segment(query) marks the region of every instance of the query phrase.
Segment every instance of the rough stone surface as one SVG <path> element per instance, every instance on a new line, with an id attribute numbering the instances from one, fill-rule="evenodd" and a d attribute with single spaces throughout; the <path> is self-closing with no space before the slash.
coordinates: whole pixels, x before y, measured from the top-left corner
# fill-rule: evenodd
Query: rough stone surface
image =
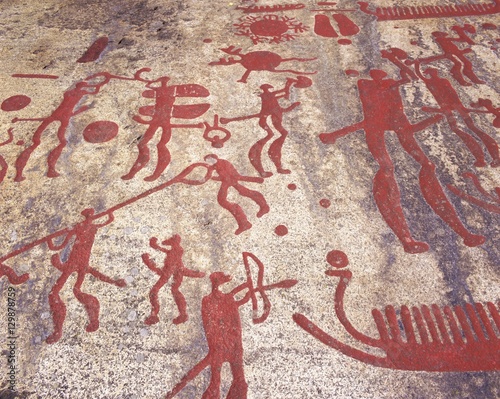
<path id="1" fill-rule="evenodd" d="M 179 398 L 477 398 L 500 397 L 500 227 L 500 160 L 499 5 L 485 2 L 429 1 L 375 0 L 367 9 L 353 1 L 334 3 L 306 1 L 108 0 L 38 1 L 4 0 L 0 5 L 0 135 L 1 199 L 0 260 L 1 324 L 0 398 L 164 398 L 188 371 L 207 356 L 207 365 L 174 397 Z M 430 311 L 427 323 L 412 314 L 416 340 L 411 344 L 401 305 Z M 166 269 L 158 297 L 158 323 L 152 323 L 153 286 L 160 284 L 153 266 Z M 173 290 L 183 269 L 185 276 L 179 289 L 185 299 L 187 320 L 181 319 Z M 371 309 L 381 310 L 393 339 L 381 337 Z M 455 314 L 456 336 L 447 318 L 441 330 L 434 305 Z M 397 320 L 392 325 L 385 315 L 387 305 L 395 306 Z M 308 332 L 314 324 L 329 336 L 322 341 Z M 221 366 L 220 397 L 215 388 L 217 361 Z M 388 77 L 377 83 L 374 70 L 384 70 Z M 405 240 L 425 243 L 413 251 Z M 400 7 L 374 16 L 379 7 Z M 343 299 L 336 287 L 348 283 Z M 464 304 L 482 303 L 474 312 Z M 470 331 L 460 323 L 460 310 L 463 314 Z M 415 125 L 437 115 L 427 126 Z"/>

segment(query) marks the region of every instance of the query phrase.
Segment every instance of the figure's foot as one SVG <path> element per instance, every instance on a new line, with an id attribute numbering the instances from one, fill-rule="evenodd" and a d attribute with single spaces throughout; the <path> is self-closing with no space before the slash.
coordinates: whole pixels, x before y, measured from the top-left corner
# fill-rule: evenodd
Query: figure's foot
<path id="1" fill-rule="evenodd" d="M 156 181 L 154 180 L 158 179 L 159 176 L 153 175 L 151 175 L 146 177 L 145 176 L 144 181 L 152 182 L 150 181 Z"/>
<path id="2" fill-rule="evenodd" d="M 187 314 L 183 314 L 173 319 L 173 323 L 177 325 L 186 322 L 188 320 L 188 316 Z"/>
<path id="3" fill-rule="evenodd" d="M 469 234 L 468 236 L 463 239 L 463 241 L 465 245 L 470 247 L 474 247 L 482 245 L 486 241 L 485 237 L 481 235 Z"/>
<path id="4" fill-rule="evenodd" d="M 20 182 L 26 179 L 23 175 L 16 175 L 16 177 L 14 179 L 15 182 Z"/>
<path id="5" fill-rule="evenodd" d="M 500 159 L 496 159 L 494 160 L 490 163 L 491 168 L 492 167 L 499 167 L 500 165 Z"/>
<path id="6" fill-rule="evenodd" d="M 252 226 L 253 225 L 249 222 L 247 222 L 242 225 L 239 225 L 238 229 L 235 231 L 235 235 L 238 235 L 243 232 L 251 228 Z"/>
<path id="7" fill-rule="evenodd" d="M 88 332 L 95 332 L 99 327 L 99 320 L 91 322 L 87 325 L 86 330 Z"/>
<path id="8" fill-rule="evenodd" d="M 486 160 L 476 160 L 473 165 L 476 167 L 486 167 L 487 165 L 488 164 L 484 161 Z"/>
<path id="9" fill-rule="evenodd" d="M 403 242 L 404 250 L 405 252 L 413 254 L 422 253 L 426 252 L 429 250 L 429 246 L 427 243 L 412 240 L 407 242 Z"/>
<path id="10" fill-rule="evenodd" d="M 47 173 L 47 177 L 54 178 L 58 177 L 59 176 L 61 175 L 56 171 L 52 169 L 49 169 Z"/>
<path id="11" fill-rule="evenodd" d="M 24 273 L 23 275 L 17 276 L 7 277 L 10 283 L 14 285 L 17 285 L 25 283 L 29 278 L 29 274 L 28 273 Z"/>
<path id="12" fill-rule="evenodd" d="M 122 176 L 121 175 L 121 179 L 125 180 L 129 180 L 133 178 L 134 178 L 134 177 L 136 173 L 137 172 L 130 172 Z"/>
<path id="13" fill-rule="evenodd" d="M 281 174 L 290 174 L 291 172 L 291 170 L 282 168 L 277 168 L 277 172 Z"/>
<path id="14" fill-rule="evenodd" d="M 150 315 L 150 316 L 146 318 L 144 323 L 147 325 L 153 325 L 158 323 L 159 321 L 159 317 L 156 315 Z"/>
<path id="15" fill-rule="evenodd" d="M 127 284 L 125 280 L 123 279 L 119 279 L 115 281 L 115 285 L 119 287 L 125 287 Z"/>
<path id="16" fill-rule="evenodd" d="M 261 171 L 263 172 L 259 172 L 261 177 L 265 178 L 269 177 L 273 175 L 273 173 L 268 171 Z"/>
<path id="17" fill-rule="evenodd" d="M 47 344 L 51 344 L 56 342 L 59 341 L 62 336 L 62 332 L 60 331 L 55 331 L 45 339 Z"/>
<path id="18" fill-rule="evenodd" d="M 264 205 L 266 206 L 262 206 L 256 216 L 259 218 L 268 213 L 270 209 L 268 205 Z"/>

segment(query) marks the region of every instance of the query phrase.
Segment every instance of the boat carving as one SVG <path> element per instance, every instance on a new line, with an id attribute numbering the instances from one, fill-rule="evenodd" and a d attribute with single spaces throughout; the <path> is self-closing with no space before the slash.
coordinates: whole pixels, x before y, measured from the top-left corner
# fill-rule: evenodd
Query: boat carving
<path id="1" fill-rule="evenodd" d="M 378 21 L 415 19 L 432 18 L 438 18 L 457 17 L 481 15 L 490 15 L 500 13 L 500 4 L 499 0 L 494 0 L 490 3 L 478 4 L 465 4 L 441 6 L 419 6 L 403 7 L 399 6 L 389 7 L 377 7 L 373 12 L 369 7 L 369 3 L 365 2 L 358 2 L 361 11 L 367 14 L 376 16 Z"/>
<path id="2" fill-rule="evenodd" d="M 480 303 L 467 303 L 463 305 L 439 307 L 435 304 L 410 307 L 404 305 L 398 310 L 393 306 L 389 305 L 382 311 L 373 308 L 372 314 L 379 333 L 379 338 L 372 338 L 357 330 L 347 317 L 344 307 L 344 294 L 352 276 L 351 271 L 345 269 L 348 263 L 347 257 L 342 251 L 331 251 L 327 258 L 329 263 L 337 269 L 325 271 L 328 276 L 338 277 L 339 281 L 335 293 L 335 314 L 347 332 L 356 340 L 363 344 L 381 349 L 386 353 L 386 357 L 369 354 L 339 341 L 328 334 L 302 314 L 297 313 L 292 317 L 298 325 L 323 343 L 353 358 L 375 366 L 403 370 L 451 372 L 464 371 L 487 371 L 500 370 L 500 324 L 499 303 L 488 302 L 484 305 Z"/>

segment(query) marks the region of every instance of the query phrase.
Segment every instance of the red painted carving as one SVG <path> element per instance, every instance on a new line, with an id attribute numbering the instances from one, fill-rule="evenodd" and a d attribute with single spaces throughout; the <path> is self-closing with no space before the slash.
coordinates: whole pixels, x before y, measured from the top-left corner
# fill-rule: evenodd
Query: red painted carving
<path id="1" fill-rule="evenodd" d="M 41 143 L 42 135 L 51 124 L 56 122 L 60 124 L 57 131 L 57 137 L 59 144 L 52 150 L 48 156 L 48 166 L 47 177 L 56 177 L 60 175 L 56 170 L 56 164 L 61 154 L 67 143 L 66 136 L 66 130 L 72 117 L 87 110 L 89 106 L 77 107 L 85 96 L 97 94 L 106 82 L 92 84 L 87 81 L 77 82 L 74 88 L 69 89 L 64 93 L 62 102 L 48 117 L 40 118 L 15 118 L 11 121 L 14 123 L 22 121 L 41 121 L 41 123 L 34 133 L 31 144 L 21 152 L 15 163 L 16 171 L 15 181 L 19 182 L 25 179 L 23 172 L 26 165 L 32 153 Z"/>
<path id="2" fill-rule="evenodd" d="M 100 56 L 107 46 L 109 41 L 108 38 L 104 36 L 97 39 L 76 62 L 80 63 L 84 63 L 96 61 Z"/>
<path id="3" fill-rule="evenodd" d="M 92 143 L 101 143 L 109 141 L 116 137 L 118 133 L 119 127 L 115 122 L 107 121 L 95 121 L 86 126 L 83 132 L 83 137 L 87 142 Z"/>
<path id="4" fill-rule="evenodd" d="M 12 77 L 19 78 L 38 79 L 58 79 L 59 77 L 60 76 L 45 74 L 13 74 Z"/>
<path id="5" fill-rule="evenodd" d="M 274 12 L 285 11 L 296 10 L 305 8 L 305 4 L 282 4 L 284 5 L 252 6 L 239 6 L 235 9 L 241 10 L 245 13 L 255 13 Z"/>
<path id="6" fill-rule="evenodd" d="M 379 21 L 394 20 L 416 19 L 429 18 L 443 18 L 482 15 L 492 15 L 500 12 L 500 4 L 498 0 L 494 0 L 490 3 L 478 4 L 477 3 L 441 6 L 428 6 L 406 7 L 395 6 L 393 7 L 377 7 L 375 11 L 371 11 L 367 2 L 358 2 L 361 11 L 367 14 L 376 16 Z"/>
<path id="7" fill-rule="evenodd" d="M 335 313 L 348 334 L 361 343 L 372 347 L 381 348 L 386 354 L 385 358 L 367 353 L 342 343 L 325 332 L 303 315 L 298 313 L 293 316 L 295 322 L 301 327 L 323 343 L 349 356 L 366 363 L 391 369 L 448 372 L 457 371 L 485 371 L 500 370 L 500 335 L 494 328 L 500 329 L 500 317 L 498 306 L 491 302 L 484 305 L 480 303 L 468 303 L 452 307 L 446 306 L 441 309 L 436 304 L 410 308 L 403 304 L 398 312 L 391 304 L 385 308 L 385 315 L 377 309 L 373 309 L 372 314 L 381 338 L 372 338 L 357 330 L 348 318 L 344 308 L 344 294 L 353 274 L 344 268 L 348 263 L 346 255 L 339 251 L 332 251 L 328 256 L 328 261 L 336 269 L 326 271 L 326 275 L 340 278 L 335 293 Z"/>
<path id="8" fill-rule="evenodd" d="M 408 226 L 402 209 L 399 189 L 394 174 L 394 166 L 387 150 L 384 137 L 387 130 L 395 132 L 404 150 L 420 164 L 419 182 L 423 196 L 434 212 L 458 234 L 463 238 L 465 246 L 477 246 L 485 243 L 485 236 L 471 234 L 460 220 L 455 209 L 446 196 L 435 172 L 435 166 L 423 151 L 415 138 L 415 133 L 427 127 L 441 119 L 441 115 L 434 115 L 413 125 L 408 120 L 405 114 L 399 87 L 410 81 L 406 75 L 401 80 L 387 79 L 387 74 L 381 70 L 370 70 L 371 79 L 361 79 L 357 82 L 365 120 L 331 133 L 320 134 L 321 141 L 326 144 L 333 144 L 339 138 L 361 129 L 365 131 L 368 148 L 379 165 L 379 169 L 374 179 L 373 186 L 373 194 L 378 208 L 384 219 L 402 243 L 406 252 L 413 253 L 418 253 L 427 251 L 429 247 L 427 243 L 414 240 Z"/>
<path id="9" fill-rule="evenodd" d="M 201 116 L 210 108 L 210 104 L 175 105 L 175 99 L 181 97 L 208 97 L 211 93 L 204 87 L 196 84 L 168 85 L 169 77 L 164 76 L 154 80 L 149 80 L 137 77 L 141 81 L 146 83 L 147 90 L 142 93 L 142 97 L 154 99 L 154 105 L 139 108 L 139 114 L 132 119 L 142 124 L 149 125 L 137 144 L 139 152 L 137 159 L 129 172 L 121 179 L 131 179 L 143 168 L 147 165 L 150 159 L 149 143 L 157 131 L 161 129 L 161 135 L 157 145 L 157 164 L 153 173 L 143 180 L 154 181 L 159 177 L 169 164 L 171 157 L 167 145 L 171 138 L 172 128 L 204 128 L 204 123 L 190 124 L 178 124 L 172 123 L 171 118 L 192 119 Z"/>
<path id="10" fill-rule="evenodd" d="M 66 307 L 59 294 L 71 274 L 77 273 L 77 280 L 73 288 L 73 292 L 77 300 L 83 304 L 88 315 L 89 322 L 86 328 L 86 332 L 95 332 L 99 327 L 99 314 L 100 306 L 97 298 L 81 291 L 81 287 L 87 274 L 90 274 L 102 281 L 123 288 L 126 284 L 123 279 L 113 279 L 105 275 L 89 265 L 92 248 L 98 229 L 111 223 L 114 219 L 112 213 L 108 213 L 108 219 L 104 222 L 100 224 L 94 223 L 95 218 L 93 209 L 85 209 L 81 214 L 86 218 L 67 232 L 62 244 L 58 245 L 54 244 L 52 240 L 47 241 L 49 249 L 54 250 L 60 250 L 64 248 L 70 239 L 74 236 L 74 240 L 69 257 L 65 262 L 62 262 L 59 254 L 54 254 L 51 259 L 51 264 L 62 273 L 52 288 L 49 294 L 49 303 L 53 317 L 54 327 L 54 331 L 45 341 L 50 344 L 56 342 L 61 338 L 63 324 L 66 317 Z"/>
<path id="11" fill-rule="evenodd" d="M 348 45 L 352 44 L 352 41 L 348 39 L 342 38 L 344 39 L 339 39 L 338 42 L 339 44 L 344 45 Z"/>
<path id="12" fill-rule="evenodd" d="M 315 21 L 314 32 L 318 35 L 324 37 L 333 38 L 337 38 L 339 35 L 336 30 L 331 23 L 330 19 L 327 15 L 321 14 L 316 14 L 315 17 Z M 341 36 L 349 36 L 356 35 L 360 30 L 358 26 L 348 17 L 342 14 L 334 13 L 332 16 L 336 23 Z M 351 44 L 352 42 L 348 39 L 343 38 L 338 41 L 339 44 Z"/>
<path id="13" fill-rule="evenodd" d="M 495 118 L 492 123 L 493 127 L 500 128 L 500 107 L 494 107 L 491 100 L 487 99 L 479 98 L 477 102 L 473 103 L 470 105 L 476 108 L 474 111 L 475 112 L 490 114 L 491 114 L 496 117 Z M 487 111 L 477 109 L 479 108 L 485 108 L 486 110 Z"/>
<path id="14" fill-rule="evenodd" d="M 239 19 L 239 23 L 234 25 L 237 29 L 235 34 L 239 36 L 248 36 L 254 44 L 261 43 L 278 43 L 295 39 L 297 33 L 301 33 L 309 29 L 299 21 L 294 18 L 284 16 L 280 17 L 273 14 L 267 14 L 262 16 L 246 16 Z"/>
<path id="15" fill-rule="evenodd" d="M 247 182 L 262 183 L 264 180 L 260 177 L 242 176 L 229 161 L 219 158 L 214 154 L 210 154 L 205 157 L 206 161 L 212 162 L 211 170 L 215 171 L 218 175 L 212 177 L 212 180 L 220 181 L 221 185 L 218 194 L 217 199 L 220 206 L 228 210 L 233 216 L 237 222 L 239 228 L 234 232 L 237 235 L 251 228 L 252 224 L 248 220 L 244 211 L 238 204 L 228 201 L 227 197 L 229 188 L 233 188 L 241 195 L 251 199 L 259 206 L 259 210 L 257 214 L 259 218 L 269 212 L 269 207 L 263 195 L 257 191 L 249 189 L 241 184 L 242 181 Z"/>
<path id="16" fill-rule="evenodd" d="M 165 254 L 164 266 L 160 269 L 146 252 L 142 255 L 142 259 L 146 266 L 160 277 L 156 284 L 151 289 L 149 295 L 151 306 L 151 314 L 145 319 L 145 324 L 150 325 L 155 324 L 159 322 L 158 314 L 160 310 L 158 295 L 159 290 L 172 278 L 172 284 L 171 291 L 180 315 L 173 320 L 173 324 L 178 324 L 183 323 L 188 320 L 188 316 L 186 308 L 186 301 L 180 289 L 184 277 L 200 278 L 205 276 L 205 273 L 192 270 L 185 267 L 182 260 L 183 250 L 180 244 L 181 240 L 180 235 L 175 235 L 163 241 L 160 246 L 156 237 L 150 238 L 150 247 Z"/>
<path id="17" fill-rule="evenodd" d="M 424 111 L 432 113 L 439 113 L 443 115 L 447 121 L 452 131 L 458 135 L 466 145 L 476 159 L 475 166 L 480 167 L 486 166 L 483 150 L 473 137 L 459 128 L 454 113 L 458 114 L 469 129 L 476 134 L 486 147 L 492 158 L 491 166 L 496 167 L 500 166 L 500 160 L 499 147 L 495 140 L 486 133 L 477 127 L 469 114 L 471 112 L 476 112 L 476 110 L 466 108 L 461 102 L 457 93 L 449 81 L 443 78 L 439 77 L 437 68 L 428 68 L 421 72 L 418 63 L 416 63 L 416 70 L 418 75 L 424 82 L 438 104 L 438 108 L 428 107 L 422 107 Z"/>
<path id="18" fill-rule="evenodd" d="M 252 302 L 253 314 L 253 320 L 255 324 L 264 322 L 270 314 L 271 304 L 266 291 L 278 288 L 290 288 L 297 284 L 297 280 L 286 280 L 269 285 L 264 285 L 264 265 L 256 256 L 244 251 L 243 256 L 248 281 L 238 286 L 228 293 L 223 292 L 220 288 L 224 284 L 231 281 L 232 277 L 221 272 L 212 273 L 210 277 L 212 288 L 211 293 L 202 299 L 202 317 L 204 330 L 208 345 L 208 354 L 186 374 L 176 386 L 164 398 L 169 399 L 174 397 L 192 380 L 206 368 L 210 367 L 211 377 L 210 382 L 202 398 L 220 398 L 221 372 L 223 364 L 227 362 L 230 366 L 233 380 L 226 398 L 231 399 L 246 399 L 248 387 L 244 374 L 242 332 L 239 307 L 250 301 Z M 250 265 L 250 259 L 258 266 L 257 282 L 253 281 Z M 257 295 L 261 298 L 264 309 L 259 317 L 259 303 Z M 236 295 L 246 291 L 242 299 L 237 300 Z"/>
<path id="19" fill-rule="evenodd" d="M 318 35 L 324 37 L 334 38 L 338 37 L 338 34 L 332 25 L 328 16 L 321 14 L 317 14 L 319 15 L 315 15 L 315 21 L 314 32 Z"/>
<path id="20" fill-rule="evenodd" d="M 288 228 L 284 225 L 278 225 L 275 229 L 275 233 L 279 236 L 284 236 L 288 234 Z"/>
<path id="21" fill-rule="evenodd" d="M 332 16 L 337 23 L 341 35 L 346 36 L 350 36 L 355 35 L 360 32 L 359 28 L 351 19 L 346 16 L 342 14 L 333 14 Z"/>
<path id="22" fill-rule="evenodd" d="M 282 72 L 291 73 L 299 75 L 311 75 L 317 72 L 303 72 L 292 70 L 279 70 L 275 69 L 283 62 L 292 61 L 306 62 L 316 60 L 316 58 L 288 58 L 284 59 L 278 54 L 268 51 L 256 51 L 245 54 L 241 53 L 242 48 L 236 48 L 233 46 L 229 46 L 231 47 L 220 49 L 228 55 L 240 57 L 235 60 L 232 56 L 228 59 L 222 58 L 218 61 L 209 63 L 209 65 L 228 65 L 241 64 L 246 70 L 243 76 L 237 81 L 240 82 L 246 83 L 249 76 L 252 71 L 259 71 Z"/>
<path id="23" fill-rule="evenodd" d="M 219 116 L 215 114 L 214 119 L 214 124 L 211 126 L 208 122 L 204 122 L 205 128 L 203 135 L 204 139 L 212 143 L 212 147 L 217 148 L 222 148 L 225 142 L 229 140 L 231 136 L 231 134 L 229 130 L 219 125 Z M 212 136 L 209 134 L 215 131 L 222 132 L 223 136 L 216 134 Z"/>
<path id="24" fill-rule="evenodd" d="M 295 78 L 288 78 L 283 89 L 272 91 L 273 86 L 266 84 L 260 86 L 262 91 L 260 95 L 261 101 L 261 111 L 256 114 L 231 118 L 221 118 L 221 123 L 225 124 L 236 121 L 240 121 L 255 118 L 259 118 L 259 126 L 265 131 L 267 135 L 258 141 L 250 148 L 249 157 L 251 163 L 262 177 L 270 177 L 272 173 L 264 170 L 262 163 L 262 152 L 263 148 L 271 139 L 274 135 L 273 131 L 267 122 L 270 117 L 273 126 L 281 136 L 270 145 L 268 152 L 271 161 L 275 164 L 278 173 L 288 174 L 291 171 L 283 168 L 281 161 L 281 151 L 288 132 L 282 125 L 283 114 L 292 110 L 298 106 L 300 102 L 292 103 L 288 108 L 282 108 L 279 102 L 280 99 L 289 99 L 291 87 L 304 88 L 311 86 L 312 82 L 309 78 L 302 76 Z"/>
<path id="25" fill-rule="evenodd" d="M 296 190 L 297 186 L 295 185 L 297 184 L 291 183 L 287 185 L 287 188 L 292 191 Z"/>
<path id="26" fill-rule="evenodd" d="M 0 107 L 2 110 L 7 112 L 16 111 L 23 109 L 31 103 L 31 98 L 25 95 L 15 95 L 8 98 L 3 101 Z"/>
<path id="27" fill-rule="evenodd" d="M 2 183 L 6 175 L 8 169 L 8 165 L 3 156 L 0 156 L 0 183 Z M 0 143 L 0 147 L 10 144 L 12 142 L 14 138 L 12 128 L 8 130 L 8 138 L 4 141 Z"/>
<path id="28" fill-rule="evenodd" d="M 10 284 L 14 285 L 18 285 L 23 283 L 27 281 L 29 278 L 29 274 L 27 273 L 21 274 L 23 275 L 18 275 L 13 269 L 8 266 L 4 264 L 0 264 L 0 278 L 4 277 L 5 275 Z"/>
<path id="29" fill-rule="evenodd" d="M 480 207 L 494 213 L 500 214 L 500 187 L 494 187 L 495 194 L 490 193 L 482 187 L 478 177 L 474 173 L 468 172 L 463 174 L 463 177 L 470 179 L 477 190 L 484 197 L 488 200 L 492 201 L 497 203 L 498 205 L 494 204 L 466 193 L 452 185 L 448 183 L 447 187 L 452 193 L 464 200 L 470 203 Z"/>
<path id="30" fill-rule="evenodd" d="M 319 202 L 320 206 L 322 206 L 324 208 L 329 208 L 331 206 L 331 202 L 330 200 L 325 198 L 326 199 L 321 199 Z"/>

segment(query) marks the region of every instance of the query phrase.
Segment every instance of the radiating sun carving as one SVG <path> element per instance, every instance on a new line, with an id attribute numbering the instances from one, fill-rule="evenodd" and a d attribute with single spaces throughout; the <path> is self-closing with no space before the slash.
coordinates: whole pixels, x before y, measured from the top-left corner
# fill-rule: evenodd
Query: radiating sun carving
<path id="1" fill-rule="evenodd" d="M 261 43 L 277 43 L 294 40 L 298 33 L 301 33 L 309 29 L 301 22 L 292 17 L 282 16 L 282 17 L 271 14 L 267 15 L 257 16 L 246 16 L 239 19 L 240 22 L 234 25 L 237 29 L 235 34 L 241 36 L 248 36 L 254 44 Z"/>

